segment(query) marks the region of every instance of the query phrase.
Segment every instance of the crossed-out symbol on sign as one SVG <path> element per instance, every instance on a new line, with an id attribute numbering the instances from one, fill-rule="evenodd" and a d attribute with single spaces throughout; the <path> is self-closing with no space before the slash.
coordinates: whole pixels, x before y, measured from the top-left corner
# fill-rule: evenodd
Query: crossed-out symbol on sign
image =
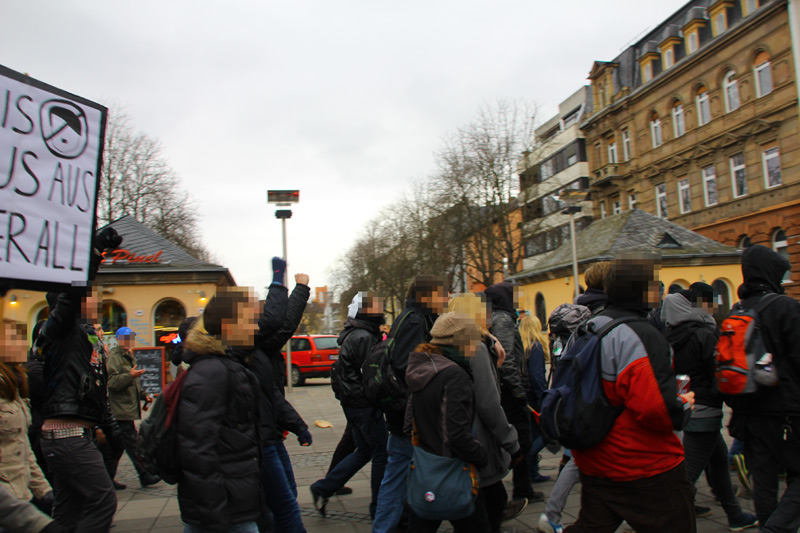
<path id="1" fill-rule="evenodd" d="M 89 131 L 85 111 L 71 102 L 61 99 L 52 99 L 43 103 L 40 110 L 41 130 L 42 137 L 46 145 L 52 154 L 62 159 L 74 159 L 80 156 L 87 148 Z"/>

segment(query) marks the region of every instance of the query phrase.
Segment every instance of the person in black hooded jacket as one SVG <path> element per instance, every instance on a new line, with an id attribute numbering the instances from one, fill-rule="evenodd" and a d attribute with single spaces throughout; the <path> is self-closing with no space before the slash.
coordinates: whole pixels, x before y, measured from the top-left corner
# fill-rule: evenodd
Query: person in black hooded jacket
<path id="1" fill-rule="evenodd" d="M 255 522 L 261 514 L 261 497 L 259 428 L 259 385 L 256 376 L 246 368 L 242 361 L 252 352 L 256 330 L 257 303 L 251 289 L 236 288 L 220 288 L 190 331 L 186 340 L 183 360 L 191 366 L 183 384 L 178 408 L 177 431 L 181 462 L 181 476 L 178 482 L 178 500 L 182 519 L 187 525 L 185 533 L 197 533 L 207 531 L 229 531 L 236 526 L 237 533 L 256 533 L 258 529 Z"/>
<path id="2" fill-rule="evenodd" d="M 381 411 L 371 406 L 363 389 L 361 371 L 365 358 L 374 345 L 381 339 L 380 325 L 384 322 L 382 302 L 376 295 L 359 291 L 348 308 L 348 316 L 338 340 L 340 347 L 339 359 L 337 363 L 337 377 L 339 385 L 339 399 L 352 432 L 356 450 L 341 461 L 323 478 L 313 483 L 310 488 L 315 507 L 324 518 L 328 499 L 356 473 L 371 460 L 372 464 L 371 479 L 372 499 L 370 505 L 370 515 L 374 518 L 378 494 L 387 461 L 386 443 L 387 432 Z"/>
<path id="3" fill-rule="evenodd" d="M 732 436 L 744 441 L 746 458 L 752 478 L 755 509 L 763 532 L 796 531 L 800 525 L 800 428 L 800 303 L 788 296 L 778 297 L 758 315 L 762 337 L 773 358 L 774 367 L 779 377 L 779 385 L 775 387 L 762 387 L 754 394 L 735 398 L 732 402 L 734 414 L 729 427 Z M 787 259 L 766 247 L 754 245 L 745 249 L 742 256 L 742 270 L 744 282 L 737 291 L 743 308 L 752 310 L 766 294 L 784 294 L 782 279 L 791 266 Z M 786 468 L 788 487 L 778 503 L 778 473 L 780 467 Z"/>

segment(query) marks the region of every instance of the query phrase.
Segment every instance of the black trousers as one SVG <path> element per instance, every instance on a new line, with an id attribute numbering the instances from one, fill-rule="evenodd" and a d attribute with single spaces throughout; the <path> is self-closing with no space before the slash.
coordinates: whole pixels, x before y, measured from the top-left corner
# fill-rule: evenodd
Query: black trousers
<path id="1" fill-rule="evenodd" d="M 746 416 L 745 456 L 752 479 L 754 504 L 762 532 L 796 532 L 800 526 L 800 417 L 788 417 Z M 787 471 L 787 487 L 779 503 L 778 499 L 779 479 L 779 470 L 782 465 Z M 784 427 L 792 428 L 786 434 L 784 440 Z"/>
<path id="2" fill-rule="evenodd" d="M 117 422 L 121 431 L 122 441 L 125 452 L 127 453 L 137 473 L 140 478 L 147 473 L 137 458 L 138 436 L 134 421 L 122 421 L 118 420 Z"/>
<path id="3" fill-rule="evenodd" d="M 51 440 L 42 439 L 41 446 L 53 480 L 54 501 L 53 518 L 65 529 L 89 533 L 108 533 L 117 507 L 116 493 L 100 452 L 92 441 L 84 437 L 71 437 Z"/>
<path id="4" fill-rule="evenodd" d="M 493 484 L 479 489 L 479 493 L 483 499 L 490 528 L 490 531 L 495 532 L 500 531 L 503 513 L 508 500 L 507 492 L 502 480 Z"/>
<path id="5" fill-rule="evenodd" d="M 738 518 L 742 513 L 742 509 L 733 491 L 728 463 L 728 450 L 720 431 L 710 432 L 684 432 L 685 465 L 688 479 L 694 485 L 701 474 L 708 466 L 708 481 L 715 494 L 718 498 L 729 519 Z"/>
<path id="6" fill-rule="evenodd" d="M 352 432 L 352 428 L 348 422 L 338 444 L 333 453 L 329 467 L 327 471 L 328 473 L 343 459 L 355 451 L 356 447 Z"/>
<path id="7" fill-rule="evenodd" d="M 590 476 L 581 473 L 582 488 L 581 495 L 581 507 L 577 523 L 565 528 L 565 533 L 614 533 L 624 520 L 639 533 L 696 533 L 694 506 L 694 488 L 687 478 L 684 465 L 681 464 L 671 470 L 648 478 L 624 482 Z"/>
<path id="8" fill-rule="evenodd" d="M 455 520 L 449 520 L 453 528 L 454 533 L 491 533 L 483 495 L 480 492 L 475 502 L 475 511 L 468 517 Z M 430 520 L 421 518 L 414 514 L 413 510 L 409 509 L 409 514 L 408 533 L 433 533 L 437 532 L 441 524 L 442 520 Z"/>
<path id="9" fill-rule="evenodd" d="M 530 474 L 530 463 L 529 452 L 532 446 L 531 425 L 530 413 L 525 401 L 514 397 L 504 389 L 501 392 L 501 405 L 506 415 L 508 422 L 516 428 L 523 457 L 522 461 L 512 469 L 513 499 L 519 499 L 530 496 L 533 492 Z"/>

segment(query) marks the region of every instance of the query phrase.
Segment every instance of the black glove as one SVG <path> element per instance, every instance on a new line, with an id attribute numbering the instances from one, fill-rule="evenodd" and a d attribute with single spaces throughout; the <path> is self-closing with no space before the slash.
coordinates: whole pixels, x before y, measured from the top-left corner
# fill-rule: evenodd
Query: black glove
<path id="1" fill-rule="evenodd" d="M 119 247 L 122 243 L 123 239 L 113 227 L 106 227 L 95 235 L 95 239 L 94 246 L 101 252 L 108 250 L 113 250 Z"/>
<path id="2" fill-rule="evenodd" d="M 53 492 L 49 491 L 40 499 L 35 498 L 30 502 L 41 511 L 48 516 L 52 516 L 52 509 L 54 501 Z"/>
<path id="3" fill-rule="evenodd" d="M 522 462 L 524 458 L 524 454 L 521 447 L 516 453 L 512 454 L 509 465 L 509 469 L 512 469 L 518 465 Z"/>
<path id="4" fill-rule="evenodd" d="M 297 437 L 299 442 L 301 446 L 308 446 L 312 444 L 312 436 L 310 432 L 306 429 L 299 433 Z"/>

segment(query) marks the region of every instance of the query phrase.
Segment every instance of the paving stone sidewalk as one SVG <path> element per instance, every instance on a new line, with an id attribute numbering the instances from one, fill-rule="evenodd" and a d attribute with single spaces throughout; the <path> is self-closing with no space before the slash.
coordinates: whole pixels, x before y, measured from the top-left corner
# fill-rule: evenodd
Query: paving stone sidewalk
<path id="1" fill-rule="evenodd" d="M 345 418 L 327 379 L 310 379 L 304 387 L 295 388 L 289 399 L 310 426 L 315 441 L 308 447 L 301 447 L 292 435 L 286 442 L 292 460 L 298 488 L 298 499 L 306 528 L 311 533 L 357 532 L 364 533 L 372 530 L 368 513 L 369 497 L 369 467 L 363 469 L 347 485 L 355 490 L 352 495 L 330 498 L 327 518 L 321 518 L 314 509 L 308 486 L 325 474 L 332 454 L 345 426 Z M 183 530 L 177 500 L 176 487 L 163 483 L 144 489 L 140 488 L 136 474 L 125 455 L 116 480 L 128 484 L 128 489 L 118 492 L 118 508 L 112 532 L 150 532 L 177 533 Z M 697 504 L 712 508 L 712 515 L 697 520 L 699 533 L 714 533 L 728 531 L 726 516 L 703 478 L 698 484 Z M 503 525 L 508 531 L 535 532 L 538 519 L 544 509 L 545 503 L 535 503 L 528 506 L 519 518 Z M 580 506 L 580 484 L 570 494 L 563 521 L 568 524 L 575 520 Z M 544 475 L 557 476 L 560 457 L 545 450 L 542 454 L 541 471 Z M 536 485 L 537 490 L 549 495 L 554 481 Z M 313 426 L 318 419 L 332 422 L 333 428 L 324 429 Z M 752 512 L 752 500 L 739 499 L 745 510 Z M 439 531 L 453 531 L 445 523 Z M 511 494 L 510 476 L 505 481 Z M 619 531 L 627 531 L 624 525 Z"/>

